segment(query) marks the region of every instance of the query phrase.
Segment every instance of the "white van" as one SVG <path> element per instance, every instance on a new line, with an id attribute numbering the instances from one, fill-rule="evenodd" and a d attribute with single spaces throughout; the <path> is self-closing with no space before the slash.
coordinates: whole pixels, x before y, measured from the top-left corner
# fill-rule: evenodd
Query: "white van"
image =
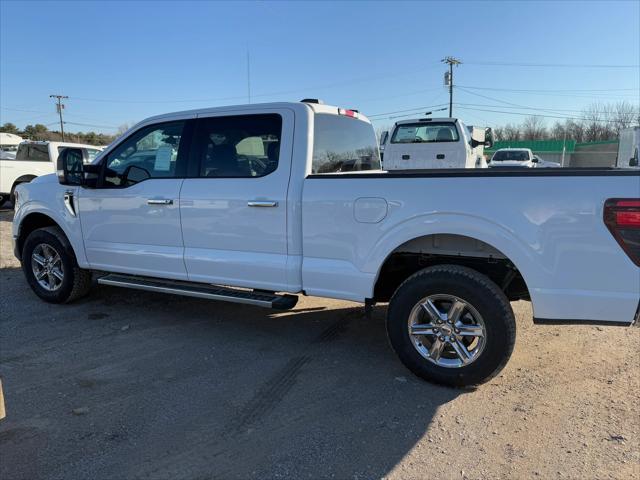
<path id="1" fill-rule="evenodd" d="M 639 161 L 640 129 L 640 127 L 637 126 L 621 130 L 619 136 L 619 141 L 618 152 L 616 162 L 616 167 L 625 167 L 640 168 Z"/>
<path id="2" fill-rule="evenodd" d="M 80 148 L 86 150 L 87 158 L 93 160 L 103 149 L 97 146 L 65 142 L 31 141 L 24 141 L 18 145 L 15 158 L 0 158 L 0 205 L 10 197 L 13 203 L 13 192 L 18 184 L 31 181 L 35 177 L 55 172 L 57 159 L 61 150 L 67 147 Z"/>
<path id="3" fill-rule="evenodd" d="M 381 136 L 381 149 L 384 153 L 383 160 L 383 169 L 388 170 L 463 168 L 486 168 L 487 164 L 484 155 L 484 146 L 489 147 L 493 144 L 490 139 L 489 129 L 465 126 L 461 121 L 455 118 L 423 118 L 397 122 L 390 134 Z"/>

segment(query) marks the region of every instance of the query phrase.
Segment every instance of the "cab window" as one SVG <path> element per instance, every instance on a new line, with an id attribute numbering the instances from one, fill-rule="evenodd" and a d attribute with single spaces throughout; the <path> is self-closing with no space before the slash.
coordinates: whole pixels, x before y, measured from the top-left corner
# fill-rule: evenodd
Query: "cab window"
<path id="1" fill-rule="evenodd" d="M 24 143 L 20 144 L 18 150 L 16 154 L 16 160 L 27 161 L 49 161 L 50 159 L 49 152 L 47 144 L 34 144 Z"/>
<path id="2" fill-rule="evenodd" d="M 369 123 L 356 119 L 344 116 L 329 114 L 316 114 L 314 120 L 314 141 L 312 163 L 312 173 L 316 174 L 376 170 L 381 168 L 378 145 L 373 127 Z"/>
<path id="3" fill-rule="evenodd" d="M 107 157 L 102 182 L 102 187 L 125 187 L 147 179 L 158 178 L 173 178 L 178 176 L 177 167 L 179 150 L 185 123 L 184 121 L 177 121 L 146 127 L 135 133 L 121 144 Z"/>
<path id="4" fill-rule="evenodd" d="M 245 178 L 262 177 L 268 175 L 277 169 L 280 155 L 280 143 L 282 131 L 282 117 L 277 114 L 256 114 L 252 115 L 228 116 L 206 118 L 199 121 L 195 151 L 196 163 L 199 167 L 199 177 L 238 178 Z"/>
<path id="5" fill-rule="evenodd" d="M 459 139 L 458 131 L 454 123 L 448 122 L 431 122 L 427 123 L 415 123 L 399 125 L 396 129 L 390 142 L 396 144 L 401 143 L 424 143 L 447 142 L 457 142 Z"/>

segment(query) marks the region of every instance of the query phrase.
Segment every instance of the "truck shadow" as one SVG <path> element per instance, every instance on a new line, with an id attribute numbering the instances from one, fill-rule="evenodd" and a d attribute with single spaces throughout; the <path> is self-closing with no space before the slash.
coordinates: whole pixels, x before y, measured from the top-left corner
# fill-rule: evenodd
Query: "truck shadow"
<path id="1" fill-rule="evenodd" d="M 384 324 L 385 308 L 376 306 L 371 319 L 365 318 L 361 305 L 305 298 L 295 311 L 275 312 L 258 308 L 102 287 L 86 299 L 72 305 L 50 306 L 38 301 L 25 284 L 18 269 L 2 269 L 12 299 L 24 306 L 7 310 L 0 361 L 9 417 L 0 424 L 0 447 L 3 453 L 2 477 L 109 478 L 362 478 L 385 477 L 437 422 L 438 407 L 466 392 L 433 385 L 417 379 L 400 364 L 387 342 Z M 74 416 L 72 409 L 86 406 L 88 413 Z"/>

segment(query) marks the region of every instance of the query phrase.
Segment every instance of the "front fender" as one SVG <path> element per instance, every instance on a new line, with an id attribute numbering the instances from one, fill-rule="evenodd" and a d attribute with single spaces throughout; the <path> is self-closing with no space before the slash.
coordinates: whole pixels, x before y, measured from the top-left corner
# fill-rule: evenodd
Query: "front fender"
<path id="1" fill-rule="evenodd" d="M 26 218 L 33 214 L 40 214 L 49 217 L 55 224 L 61 228 L 68 239 L 74 251 L 78 264 L 82 268 L 89 268 L 85 253 L 80 222 L 79 218 L 72 216 L 64 206 L 64 196 L 65 192 L 69 188 L 58 189 L 43 196 L 38 196 L 37 200 L 33 187 L 37 187 L 37 184 L 29 184 L 29 189 L 19 185 L 19 196 L 21 199 L 20 205 L 14 216 L 12 227 L 12 234 L 15 242 L 19 238 L 20 232 Z"/>

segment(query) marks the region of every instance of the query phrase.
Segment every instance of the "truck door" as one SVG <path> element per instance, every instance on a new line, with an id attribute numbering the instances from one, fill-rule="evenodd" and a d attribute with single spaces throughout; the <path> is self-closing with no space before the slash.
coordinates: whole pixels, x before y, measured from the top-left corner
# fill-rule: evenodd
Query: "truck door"
<path id="1" fill-rule="evenodd" d="M 190 163 L 189 177 L 184 181 L 180 197 L 180 208 L 185 249 L 184 260 L 190 281 L 287 291 L 287 195 L 291 165 L 294 117 L 293 110 L 279 109 L 265 113 L 258 110 L 226 115 L 222 114 L 198 119 Z"/>
<path id="2" fill-rule="evenodd" d="M 180 225 L 179 194 L 182 184 L 188 156 L 189 138 L 195 121 L 179 120 L 150 125 L 135 132 L 112 151 L 106 158 L 95 188 L 79 188 L 79 212 L 85 245 L 86 256 L 92 268 L 125 273 L 179 279 L 187 279 L 183 258 L 184 249 Z"/>

